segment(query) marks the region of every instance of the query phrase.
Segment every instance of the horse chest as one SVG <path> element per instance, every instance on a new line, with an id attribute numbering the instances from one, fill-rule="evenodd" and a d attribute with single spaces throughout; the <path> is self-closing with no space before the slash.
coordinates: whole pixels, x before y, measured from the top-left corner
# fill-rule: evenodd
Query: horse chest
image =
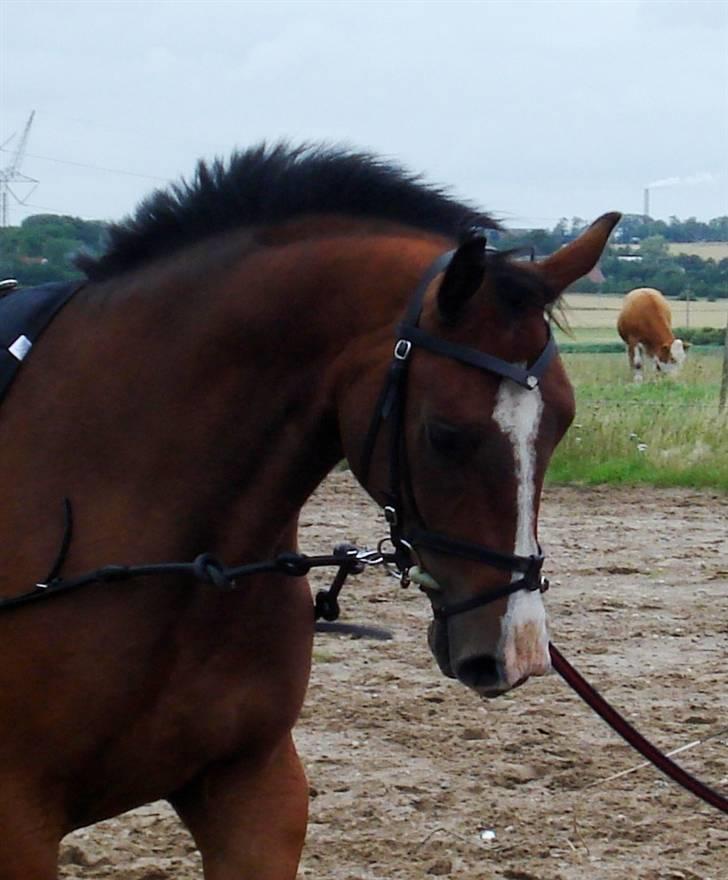
<path id="1" fill-rule="evenodd" d="M 181 789 L 207 766 L 243 756 L 257 762 L 286 735 L 296 721 L 305 692 L 305 680 L 298 681 L 280 669 L 259 670 L 255 676 L 236 663 L 245 659 L 240 651 L 220 651 L 213 661 L 203 665 L 195 672 L 183 668 L 171 675 L 163 686 L 155 683 L 156 694 L 148 694 L 143 706 L 133 707 L 139 693 L 119 702 L 128 704 L 127 713 L 115 731 L 108 731 L 103 748 L 91 751 L 73 778 L 73 803 L 69 811 L 73 827 L 85 825 L 161 798 Z"/>

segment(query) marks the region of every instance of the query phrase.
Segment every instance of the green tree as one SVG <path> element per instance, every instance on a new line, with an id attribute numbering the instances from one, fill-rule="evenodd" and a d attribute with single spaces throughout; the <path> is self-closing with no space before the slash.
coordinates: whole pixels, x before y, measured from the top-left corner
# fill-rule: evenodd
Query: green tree
<path id="1" fill-rule="evenodd" d="M 667 256 L 668 252 L 667 241 L 662 235 L 655 235 L 641 240 L 639 251 L 645 260 L 656 260 L 661 258 Z"/>
<path id="2" fill-rule="evenodd" d="M 13 277 L 25 285 L 37 284 L 54 280 L 69 280 L 81 276 L 73 262 L 74 257 L 81 249 L 96 253 L 103 251 L 107 225 L 97 221 L 86 221 L 79 218 L 44 214 L 27 217 L 19 227 L 0 228 L 0 277 Z"/>

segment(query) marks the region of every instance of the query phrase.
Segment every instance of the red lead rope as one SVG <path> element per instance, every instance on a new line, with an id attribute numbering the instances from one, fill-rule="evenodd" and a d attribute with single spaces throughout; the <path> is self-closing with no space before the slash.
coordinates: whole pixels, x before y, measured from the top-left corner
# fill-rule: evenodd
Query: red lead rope
<path id="1" fill-rule="evenodd" d="M 572 689 L 605 721 L 634 748 L 656 767 L 670 778 L 705 802 L 724 813 L 728 813 L 728 799 L 703 783 L 684 770 L 647 740 L 625 719 L 580 675 L 551 643 L 549 647 L 553 667 Z"/>

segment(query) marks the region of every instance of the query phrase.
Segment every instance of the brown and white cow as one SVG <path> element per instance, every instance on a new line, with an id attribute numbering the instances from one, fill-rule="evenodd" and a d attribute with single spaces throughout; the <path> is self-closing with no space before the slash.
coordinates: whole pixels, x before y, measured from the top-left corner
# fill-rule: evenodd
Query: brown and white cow
<path id="1" fill-rule="evenodd" d="M 625 297 L 617 324 L 618 332 L 627 345 L 629 360 L 635 382 L 642 382 L 643 357 L 651 358 L 658 372 L 673 373 L 679 370 L 685 359 L 685 354 L 690 344 L 674 337 L 671 328 L 671 311 L 666 299 L 661 292 L 653 288 L 638 288 L 629 292 Z"/>

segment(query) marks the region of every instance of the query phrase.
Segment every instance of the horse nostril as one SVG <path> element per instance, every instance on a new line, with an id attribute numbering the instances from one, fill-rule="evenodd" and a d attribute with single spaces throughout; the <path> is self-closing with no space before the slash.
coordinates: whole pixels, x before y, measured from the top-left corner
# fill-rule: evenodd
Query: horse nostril
<path id="1" fill-rule="evenodd" d="M 483 655 L 463 661 L 457 668 L 457 676 L 460 681 L 471 688 L 486 688 L 496 685 L 500 680 L 498 664 L 494 657 L 487 655 Z"/>

